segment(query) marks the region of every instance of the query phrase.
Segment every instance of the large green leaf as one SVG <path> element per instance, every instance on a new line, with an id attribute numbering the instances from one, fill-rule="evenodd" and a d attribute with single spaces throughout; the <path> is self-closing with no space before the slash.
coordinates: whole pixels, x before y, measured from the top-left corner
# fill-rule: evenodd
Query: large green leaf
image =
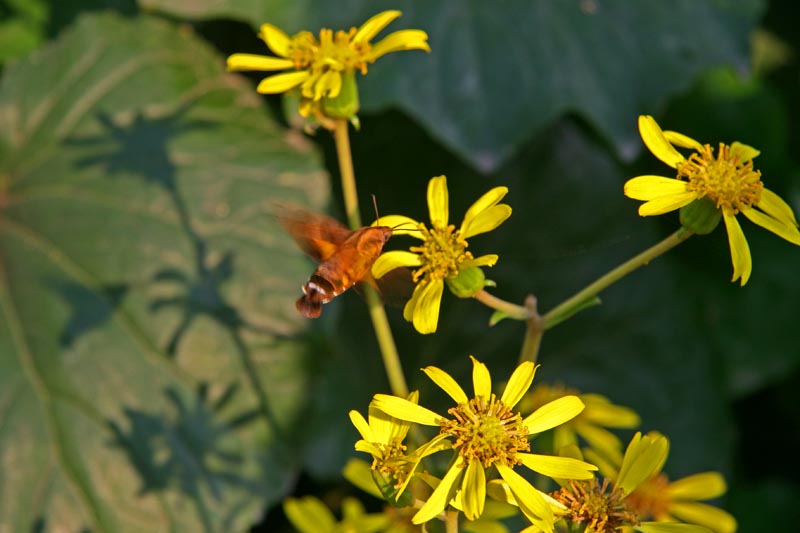
<path id="1" fill-rule="evenodd" d="M 382 9 L 401 9 L 405 16 L 387 29 L 420 28 L 429 33 L 432 54 L 400 53 L 379 60 L 361 85 L 363 106 L 366 112 L 396 105 L 410 113 L 436 137 L 483 172 L 493 171 L 524 142 L 559 116 L 572 111 L 581 114 L 613 142 L 621 156 L 630 158 L 640 150 L 634 125 L 638 114 L 659 110 L 670 96 L 685 90 L 698 73 L 709 66 L 721 64 L 747 65 L 748 36 L 762 7 L 760 0 L 735 1 L 691 0 L 665 2 L 661 0 L 557 1 L 514 0 L 500 3 L 475 0 L 427 1 L 423 0 L 330 2 L 322 0 L 193 0 L 177 3 L 164 0 L 140 0 L 141 5 L 184 16 L 243 18 L 256 27 L 267 20 L 289 31 L 355 27 Z"/>
<path id="2" fill-rule="evenodd" d="M 307 264 L 269 213 L 274 198 L 321 205 L 327 196 L 326 177 L 314 152 L 302 139 L 294 139 L 273 123 L 248 85 L 224 72 L 224 61 L 188 30 L 159 20 L 106 15 L 82 18 L 53 44 L 6 71 L 0 90 L 0 529 L 11 531 L 51 530 L 134 531 L 241 531 L 260 518 L 265 506 L 280 498 L 295 470 L 291 428 L 304 407 L 307 359 L 296 335 L 305 324 L 292 305 Z"/>

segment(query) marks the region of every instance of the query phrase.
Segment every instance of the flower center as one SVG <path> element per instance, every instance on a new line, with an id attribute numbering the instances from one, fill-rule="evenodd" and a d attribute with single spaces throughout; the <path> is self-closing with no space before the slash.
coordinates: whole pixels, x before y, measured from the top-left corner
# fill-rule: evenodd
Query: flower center
<path id="1" fill-rule="evenodd" d="M 626 504 L 632 509 L 641 517 L 645 519 L 660 516 L 667 514 L 668 508 L 670 501 L 668 494 L 669 481 L 667 476 L 662 473 L 645 481 L 630 494 L 626 497 Z"/>
<path id="2" fill-rule="evenodd" d="M 441 431 L 456 438 L 453 448 L 457 449 L 462 462 L 459 466 L 466 467 L 472 460 L 479 460 L 486 468 L 495 463 L 513 466 L 522 461 L 516 456 L 517 452 L 526 452 L 530 450 L 527 431 L 521 424 L 521 417 L 519 413 L 514 413 L 501 401 L 492 393 L 488 401 L 481 396 L 473 398 L 466 404 L 461 404 L 447 411 L 455 418 L 443 421 Z"/>
<path id="3" fill-rule="evenodd" d="M 753 169 L 752 160 L 741 161 L 741 155 L 724 143 L 720 143 L 716 158 L 710 145 L 704 145 L 703 151 L 694 153 L 678 166 L 678 178 L 688 181 L 688 190 L 700 193 L 701 197 L 707 197 L 715 203 L 717 208 L 729 214 L 737 214 L 742 209 L 758 203 L 763 187 L 760 177 L 761 172 Z"/>
<path id="4" fill-rule="evenodd" d="M 458 275 L 460 265 L 464 260 L 473 259 L 472 254 L 466 250 L 468 244 L 466 240 L 461 237 L 460 233 L 453 224 L 443 228 L 433 228 L 429 230 L 424 224 L 420 223 L 419 228 L 422 233 L 424 241 L 423 245 L 411 247 L 410 251 L 421 255 L 422 265 L 413 273 L 413 280 L 415 284 L 423 277 L 440 280 L 449 277 Z"/>
<path id="5" fill-rule="evenodd" d="M 359 70 L 365 75 L 367 71 L 367 63 L 364 58 L 371 48 L 368 42 L 356 43 L 351 42 L 357 32 L 356 28 L 352 28 L 348 31 L 334 31 L 330 29 L 321 29 L 319 41 L 309 31 L 303 31 L 293 36 L 290 42 L 288 56 L 294 63 L 296 69 L 305 69 L 310 67 L 314 75 L 318 76 L 330 70 L 339 72 Z"/>
<path id="6" fill-rule="evenodd" d="M 408 466 L 409 462 L 405 454 L 406 446 L 402 444 L 401 439 L 395 439 L 388 444 L 382 443 L 372 443 L 380 449 L 382 453 L 380 458 L 374 456 L 371 468 L 387 475 L 396 481 L 395 488 L 401 487 L 405 480 L 408 474 Z"/>
<path id="7" fill-rule="evenodd" d="M 609 490 L 611 484 L 605 479 L 601 486 L 596 478 L 588 481 L 571 481 L 569 485 L 562 488 L 552 494 L 553 498 L 567 507 L 567 516 L 570 521 L 584 524 L 584 531 L 596 533 L 616 533 L 620 527 L 625 526 L 637 525 L 639 521 L 637 515 L 628 509 L 623 501 L 624 493 L 618 489 Z"/>

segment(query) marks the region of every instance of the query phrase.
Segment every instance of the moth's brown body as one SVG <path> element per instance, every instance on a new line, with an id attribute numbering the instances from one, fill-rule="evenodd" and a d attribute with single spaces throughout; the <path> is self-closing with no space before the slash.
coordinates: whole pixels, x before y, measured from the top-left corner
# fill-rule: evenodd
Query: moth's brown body
<path id="1" fill-rule="evenodd" d="M 296 306 L 299 312 L 309 318 L 320 317 L 323 305 L 361 281 L 374 282 L 370 274 L 370 269 L 379 256 L 384 245 L 392 235 L 392 228 L 384 226 L 363 227 L 353 232 L 333 218 L 296 209 L 282 211 L 278 219 L 298 244 L 307 254 L 320 263 L 306 284 L 302 286 L 304 295 L 296 301 Z"/>

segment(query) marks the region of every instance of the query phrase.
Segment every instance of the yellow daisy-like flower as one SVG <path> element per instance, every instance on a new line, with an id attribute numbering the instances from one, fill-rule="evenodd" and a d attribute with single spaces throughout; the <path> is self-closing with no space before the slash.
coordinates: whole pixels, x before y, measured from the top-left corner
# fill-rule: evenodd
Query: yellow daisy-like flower
<path id="1" fill-rule="evenodd" d="M 431 227 L 405 216 L 395 215 L 381 217 L 375 224 L 394 227 L 394 235 L 410 235 L 423 241 L 421 245 L 412 247 L 407 251 L 391 251 L 383 253 L 373 265 L 372 274 L 377 280 L 400 266 L 414 268 L 413 279 L 416 285 L 412 297 L 404 307 L 404 318 L 413 324 L 417 331 L 424 334 L 436 332 L 441 300 L 445 282 L 453 293 L 460 297 L 470 297 L 483 288 L 486 282 L 480 267 L 495 265 L 498 255 L 484 255 L 476 258 L 467 250 L 469 237 L 494 230 L 509 217 L 512 211 L 510 206 L 499 203 L 509 190 L 505 187 L 495 187 L 479 198 L 467 211 L 459 228 L 449 222 L 449 197 L 445 175 L 431 178 L 428 186 L 427 199 Z"/>
<path id="2" fill-rule="evenodd" d="M 337 533 L 355 531 L 362 533 L 375 533 L 385 531 L 391 522 L 389 517 L 383 513 L 368 514 L 361 503 L 357 499 L 348 497 L 343 500 L 342 507 L 342 521 L 338 522 L 333 514 L 322 501 L 312 496 L 307 496 L 300 498 L 287 498 L 283 505 L 285 514 L 294 527 L 301 533 Z"/>
<path id="3" fill-rule="evenodd" d="M 390 34 L 375 44 L 370 41 L 387 26 L 401 15 L 400 11 L 390 10 L 375 15 L 357 29 L 334 31 L 330 29 L 321 29 L 318 38 L 308 31 L 302 31 L 290 37 L 280 29 L 270 24 L 263 24 L 260 29 L 259 36 L 277 57 L 238 53 L 228 57 L 227 66 L 229 71 L 287 71 L 267 77 L 258 84 L 257 91 L 266 94 L 284 93 L 299 86 L 303 99 L 300 112 L 306 117 L 315 104 L 325 98 L 333 99 L 339 95 L 347 76 L 352 76 L 356 70 L 366 75 L 368 65 L 384 55 L 392 52 L 417 49 L 430 52 L 426 32 L 419 30 L 402 30 Z"/>
<path id="4" fill-rule="evenodd" d="M 602 485 L 576 482 L 554 494 L 554 498 L 569 507 L 571 511 L 564 516 L 574 521 L 590 522 L 601 525 L 594 530 L 598 533 L 612 533 L 620 530 L 624 533 L 631 533 L 635 530 L 644 533 L 734 533 L 737 527 L 735 519 L 727 512 L 696 501 L 718 497 L 726 491 L 724 479 L 718 472 L 709 472 L 695 475 L 670 483 L 665 475 L 660 473 L 669 453 L 669 440 L 655 431 L 646 435 L 637 433 L 630 442 L 619 468 L 601 463 L 601 471 L 606 478 L 615 480 L 611 490 L 606 490 L 608 483 Z"/>
<path id="5" fill-rule="evenodd" d="M 367 420 L 357 411 L 353 410 L 349 412 L 350 419 L 363 438 L 355 443 L 355 450 L 371 454 L 373 458 L 372 468 L 373 478 L 385 499 L 397 502 L 408 484 L 421 459 L 440 450 L 449 448 L 449 444 L 439 437 L 421 446 L 412 453 L 406 453 L 408 447 L 403 443 L 412 423 L 388 415 L 371 404 Z M 414 391 L 408 396 L 408 401 L 417 404 L 418 392 Z"/>
<path id="6" fill-rule="evenodd" d="M 563 386 L 537 385 L 520 402 L 521 410 L 530 411 L 558 398 L 569 395 L 577 395 L 585 405 L 585 409 L 574 418 L 554 428 L 553 443 L 553 451 L 556 453 L 565 446 L 578 445 L 579 436 L 604 457 L 619 463 L 622 459 L 623 444 L 618 437 L 604 428 L 617 428 L 632 429 L 639 425 L 640 419 L 637 413 L 629 408 L 611 403 L 609 399 L 599 394 L 581 394 L 576 390 L 569 389 Z"/>
<path id="7" fill-rule="evenodd" d="M 739 212 L 756 224 L 795 244 L 800 246 L 800 233 L 792 208 L 776 194 L 763 186 L 760 171 L 753 169 L 753 159 L 761 152 L 737 141 L 729 145 L 720 143 L 716 155 L 710 144 L 703 145 L 688 136 L 672 131 L 662 131 L 652 116 L 639 116 L 639 132 L 646 146 L 658 159 L 677 170 L 676 178 L 650 175 L 639 176 L 628 181 L 624 187 L 624 193 L 630 198 L 646 201 L 638 208 L 641 216 L 658 215 L 682 208 L 698 200 L 708 201 L 717 211 L 717 222 L 720 214 L 725 223 L 734 270 L 732 281 L 739 279 L 742 286 L 748 281 L 753 267 L 749 247 L 736 216 Z M 688 158 L 683 156 L 676 147 L 696 150 Z"/>
<path id="8" fill-rule="evenodd" d="M 577 459 L 531 454 L 528 436 L 548 430 L 573 418 L 583 410 L 583 403 L 576 396 L 567 396 L 546 404 L 525 418 L 513 409 L 531 385 L 537 367 L 531 362 L 524 362 L 514 371 L 499 399 L 493 392 L 490 374 L 486 366 L 472 357 L 474 397 L 470 398 L 449 374 L 434 366 L 421 369 L 456 402 L 456 406 L 448 410 L 449 416 L 442 416 L 417 404 L 395 396 L 376 394 L 373 400 L 375 407 L 396 418 L 440 428 L 440 435 L 454 440 L 452 447 L 459 455 L 426 502 L 413 518 L 414 524 L 422 524 L 437 516 L 456 497 L 467 519 L 475 520 L 482 514 L 486 497 L 488 473 L 493 468 L 507 484 L 517 504 L 530 521 L 545 531 L 553 532 L 554 514 L 546 495 L 540 492 L 514 469 L 520 464 L 543 475 L 563 479 L 590 479 L 597 467 Z"/>

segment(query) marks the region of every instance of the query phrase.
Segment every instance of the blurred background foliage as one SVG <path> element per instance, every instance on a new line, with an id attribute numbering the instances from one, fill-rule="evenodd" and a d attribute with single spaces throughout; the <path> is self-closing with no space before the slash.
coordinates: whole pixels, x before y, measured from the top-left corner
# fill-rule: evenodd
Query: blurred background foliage
<path id="1" fill-rule="evenodd" d="M 405 15 L 390 28 L 426 29 L 433 53 L 402 53 L 381 59 L 360 82 L 362 129 L 351 138 L 364 216 L 371 215 L 370 193 L 382 212 L 426 218 L 425 189 L 429 177 L 447 174 L 454 218 L 490 186 L 507 185 L 514 214 L 490 239 L 474 238 L 473 250 L 502 257 L 488 275 L 499 284 L 495 294 L 515 302 L 535 293 L 544 312 L 618 263 L 669 234 L 677 225 L 677 214 L 642 220 L 621 192 L 625 179 L 666 169 L 641 147 L 635 116 L 653 113 L 662 125 L 710 143 L 740 140 L 763 151 L 757 162 L 767 185 L 800 212 L 800 65 L 796 7 L 789 0 L 658 0 L 460 1 L 186 0 L 0 0 L 0 531 L 288 531 L 278 504 L 285 495 L 317 494 L 334 508 L 352 490 L 339 475 L 357 437 L 345 414 L 352 408 L 364 412 L 373 393 L 389 391 L 364 304 L 355 293 L 338 298 L 315 323 L 298 316 L 292 304 L 312 268 L 271 216 L 271 202 L 279 199 L 341 214 L 335 151 L 327 133 L 305 136 L 277 98 L 256 95 L 257 75 L 225 74 L 224 57 L 233 52 L 267 53 L 255 31 L 266 20 L 290 32 L 356 26 L 383 9 L 400 8 Z M 744 223 L 755 266 L 747 287 L 729 283 L 730 259 L 724 231 L 694 239 L 603 293 L 603 306 L 591 308 L 545 335 L 537 378 L 605 395 L 640 412 L 644 430 L 659 429 L 673 441 L 667 470 L 673 477 L 716 468 L 731 484 L 723 504 L 740 520 L 740 531 L 777 531 L 800 518 L 796 451 L 800 445 L 800 349 L 797 328 L 800 251 L 770 233 Z M 498 378 L 515 367 L 524 326 L 507 320 L 489 329 L 489 311 L 474 303 L 445 296 L 438 334 L 421 337 L 392 309 L 388 310 L 410 383 L 432 407 L 444 400 L 417 368 L 434 364 L 469 382 L 469 353 L 485 361 Z"/>

